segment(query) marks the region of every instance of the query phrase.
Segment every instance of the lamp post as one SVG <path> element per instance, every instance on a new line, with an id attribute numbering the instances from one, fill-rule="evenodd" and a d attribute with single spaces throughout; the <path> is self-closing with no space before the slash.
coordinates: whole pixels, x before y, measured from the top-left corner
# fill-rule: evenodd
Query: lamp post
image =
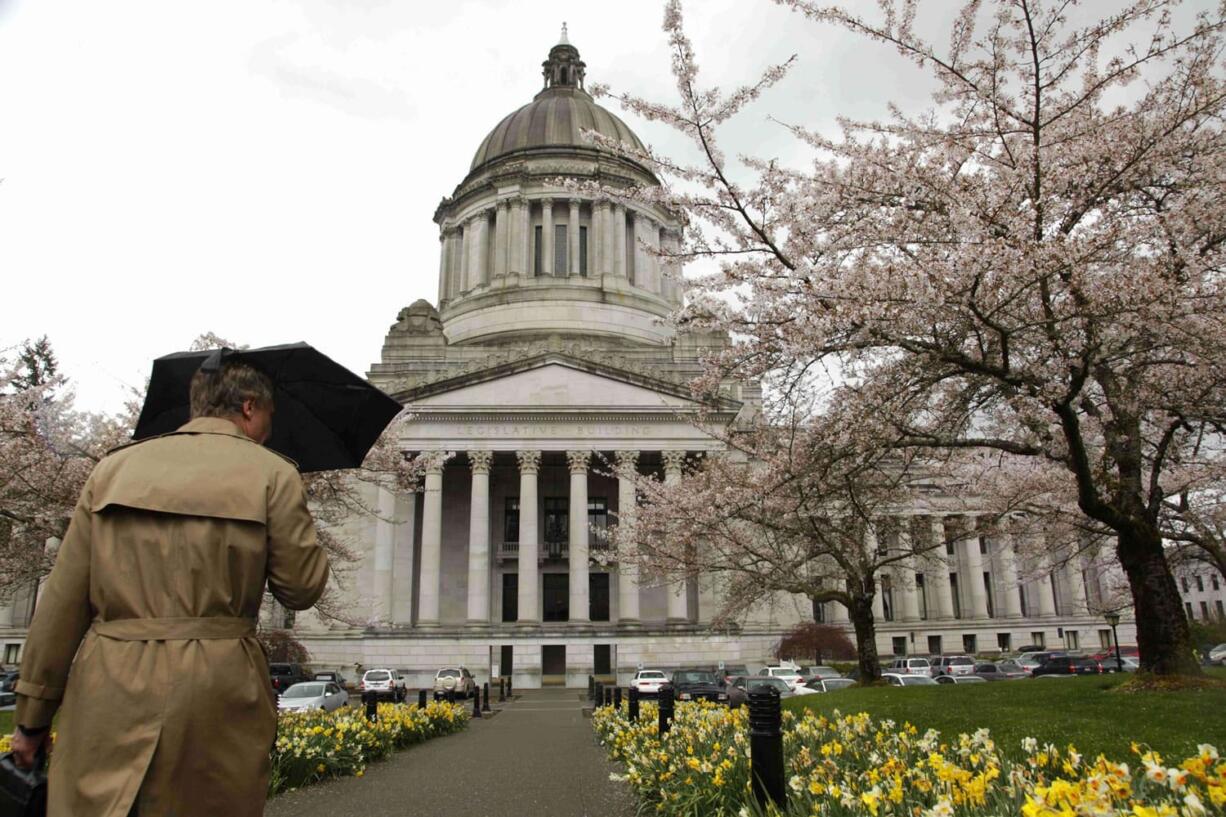
<path id="1" fill-rule="evenodd" d="M 1117 661 L 1117 671 L 1123 671 L 1123 668 L 1118 638 L 1118 634 L 1116 629 L 1121 617 L 1118 612 L 1113 611 L 1105 614 L 1105 619 L 1112 629 L 1113 639 L 1115 646 L 1115 654 Z"/>

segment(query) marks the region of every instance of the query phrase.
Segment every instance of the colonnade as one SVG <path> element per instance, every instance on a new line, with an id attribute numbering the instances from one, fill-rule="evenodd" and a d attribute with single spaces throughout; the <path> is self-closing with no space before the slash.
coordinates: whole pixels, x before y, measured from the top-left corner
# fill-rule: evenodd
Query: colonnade
<path id="1" fill-rule="evenodd" d="M 458 223 L 446 224 L 440 234 L 440 304 L 511 274 L 521 276 L 613 276 L 674 302 L 680 298 L 674 262 L 652 251 L 677 252 L 682 235 L 644 210 L 607 198 L 540 195 L 503 197 L 474 212 Z M 566 226 L 565 256 L 555 258 L 555 226 Z M 586 246 L 581 246 L 578 227 L 587 228 Z M 536 226 L 541 228 L 540 248 L 534 245 Z"/>

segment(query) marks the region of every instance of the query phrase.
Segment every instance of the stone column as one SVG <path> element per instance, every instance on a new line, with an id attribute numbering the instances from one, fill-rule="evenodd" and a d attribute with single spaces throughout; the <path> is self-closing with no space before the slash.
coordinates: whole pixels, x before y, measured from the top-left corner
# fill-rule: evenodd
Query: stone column
<path id="1" fill-rule="evenodd" d="M 689 622 L 688 609 L 688 596 L 686 580 L 682 578 L 669 584 L 666 589 L 667 597 L 667 620 L 671 623 L 685 623 Z M 671 450 L 661 452 L 665 470 L 665 484 L 674 484 L 680 481 L 685 455 L 685 451 Z"/>
<path id="2" fill-rule="evenodd" d="M 829 603 L 828 607 L 831 623 L 839 624 L 849 622 L 848 610 L 846 606 L 836 601 Z M 847 581 L 841 578 L 838 582 L 839 589 L 847 591 Z"/>
<path id="3" fill-rule="evenodd" d="M 987 590 L 983 574 L 983 562 L 980 550 L 980 536 L 971 518 L 968 522 L 966 534 L 961 540 L 964 548 L 964 560 L 967 575 L 965 579 L 969 594 L 971 608 L 969 617 L 975 619 L 988 619 Z"/>
<path id="4" fill-rule="evenodd" d="M 470 625 L 484 626 L 490 622 L 490 527 L 489 480 L 492 451 L 477 450 L 468 452 L 472 472 L 471 479 L 467 603 L 467 620 Z"/>
<path id="5" fill-rule="evenodd" d="M 542 275 L 554 275 L 554 233 L 552 209 L 552 199 L 542 198 L 541 202 L 542 208 L 542 234 L 541 239 Z"/>
<path id="6" fill-rule="evenodd" d="M 588 467 L 591 451 L 570 449 L 567 453 L 570 477 L 570 488 L 568 509 L 569 547 L 569 621 L 574 622 L 588 622 L 590 618 L 589 575 L 588 479 Z"/>
<path id="7" fill-rule="evenodd" d="M 532 247 L 533 233 L 531 221 L 531 201 L 525 197 L 521 197 L 521 228 L 522 232 L 520 238 L 521 267 L 520 272 L 524 277 L 533 277 L 533 262 Z"/>
<path id="8" fill-rule="evenodd" d="M 491 208 L 482 211 L 477 220 L 479 227 L 477 238 L 478 243 L 477 250 L 477 272 L 475 282 L 476 286 L 489 284 L 490 278 L 491 260 L 490 255 L 491 245 L 490 238 Z"/>
<path id="9" fill-rule="evenodd" d="M 654 221 L 646 217 L 635 214 L 635 268 L 637 285 L 656 294 L 661 294 L 660 278 L 658 271 L 658 258 L 652 252 L 652 248 L 658 241 L 658 228 Z"/>
<path id="10" fill-rule="evenodd" d="M 1065 566 L 1065 580 L 1069 590 L 1069 604 L 1068 616 L 1085 616 L 1089 613 L 1086 589 L 1083 578 L 1082 563 L 1080 556 L 1075 553 L 1070 555 L 1070 559 Z"/>
<path id="11" fill-rule="evenodd" d="M 1022 618 L 1020 593 L 1021 589 L 1014 550 L 1012 536 L 1007 534 L 999 539 L 1000 545 L 998 551 L 1002 576 L 1003 599 L 997 601 L 1005 617 L 1010 618 Z"/>
<path id="12" fill-rule="evenodd" d="M 607 226 L 605 222 L 605 209 L 606 203 L 602 200 L 593 200 L 591 204 L 590 228 L 588 245 L 589 253 L 589 276 L 597 278 L 606 272 L 605 266 L 604 236 L 607 231 Z"/>
<path id="13" fill-rule="evenodd" d="M 417 505 L 417 491 L 396 495 L 397 524 L 394 529 L 393 538 L 392 571 L 393 575 L 392 616 L 393 623 L 411 625 L 413 616 L 414 602 L 412 585 L 414 553 L 416 547 L 415 536 Z"/>
<path id="14" fill-rule="evenodd" d="M 921 620 L 919 607 L 918 588 L 916 584 L 916 564 L 913 556 L 907 556 L 900 564 L 897 572 L 898 580 L 897 592 L 901 593 L 901 620 L 908 622 L 916 622 Z M 911 517 L 901 517 L 900 527 L 898 533 L 898 549 L 905 553 L 914 553 L 910 527 Z"/>
<path id="15" fill-rule="evenodd" d="M 537 482 L 541 454 L 540 450 L 522 450 L 517 452 L 520 473 L 518 587 L 518 622 L 523 623 L 539 623 L 538 509 Z"/>
<path id="16" fill-rule="evenodd" d="M 372 619 L 382 624 L 390 623 L 392 619 L 393 591 L 393 552 L 394 544 L 396 501 L 395 494 L 386 486 L 381 484 L 376 487 L 377 497 L 377 511 L 373 568 L 373 600 Z"/>
<path id="17" fill-rule="evenodd" d="M 616 201 L 612 206 L 612 234 L 614 265 L 613 274 L 624 279 L 628 276 L 626 245 L 626 213 L 624 205 Z"/>
<path id="18" fill-rule="evenodd" d="M 569 262 L 568 275 L 573 276 L 579 276 L 581 271 L 579 234 L 580 230 L 580 201 L 576 197 L 569 200 L 569 209 L 567 230 L 569 254 Z"/>
<path id="19" fill-rule="evenodd" d="M 420 575 L 418 625 L 423 626 L 437 626 L 439 622 L 440 592 L 442 493 L 443 458 L 440 453 L 427 454 L 424 493 L 422 547 Z"/>
<path id="20" fill-rule="evenodd" d="M 871 606 L 874 619 L 877 623 L 885 621 L 884 612 L 883 587 L 882 577 L 885 572 L 879 570 L 874 577 L 874 585 L 876 589 Z M 879 542 L 875 531 L 871 524 L 865 528 L 865 548 L 871 559 L 876 559 L 879 548 Z"/>
<path id="21" fill-rule="evenodd" d="M 508 270 L 508 255 L 510 224 L 509 200 L 504 199 L 497 202 L 495 213 L 494 256 L 492 271 L 493 277 L 504 277 Z"/>
<path id="22" fill-rule="evenodd" d="M 640 619 L 640 604 L 637 553 L 633 552 L 628 544 L 619 542 L 618 565 L 619 603 L 619 621 L 627 625 L 638 626 Z M 616 456 L 616 465 L 618 477 L 618 527 L 632 524 L 636 502 L 637 451 L 617 451 Z"/>
<path id="23" fill-rule="evenodd" d="M 453 284 L 453 295 L 457 296 L 469 290 L 469 275 L 471 251 L 472 225 L 470 220 L 460 228 L 457 235 L 458 253 L 458 267 L 452 272 Z"/>
<path id="24" fill-rule="evenodd" d="M 440 250 L 439 254 L 438 291 L 437 301 L 440 307 L 447 298 L 449 249 L 449 244 L 446 229 L 441 229 L 439 234 Z"/>
<path id="25" fill-rule="evenodd" d="M 949 620 L 955 618 L 949 567 L 946 549 L 945 527 L 941 516 L 934 516 L 930 518 L 932 540 L 934 545 L 930 552 L 934 568 L 930 576 L 932 592 L 930 603 L 935 604 L 935 615 L 930 610 L 930 618 Z"/>

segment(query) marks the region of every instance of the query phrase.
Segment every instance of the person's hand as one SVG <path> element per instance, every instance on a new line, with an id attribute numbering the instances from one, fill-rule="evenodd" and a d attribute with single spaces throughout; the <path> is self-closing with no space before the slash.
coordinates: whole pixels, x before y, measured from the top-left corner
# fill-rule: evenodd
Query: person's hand
<path id="1" fill-rule="evenodd" d="M 50 750 L 50 729 L 37 736 L 28 737 L 22 733 L 20 729 L 15 729 L 11 739 L 11 750 L 18 768 L 30 769 L 34 767 L 36 758 L 40 750 Z"/>

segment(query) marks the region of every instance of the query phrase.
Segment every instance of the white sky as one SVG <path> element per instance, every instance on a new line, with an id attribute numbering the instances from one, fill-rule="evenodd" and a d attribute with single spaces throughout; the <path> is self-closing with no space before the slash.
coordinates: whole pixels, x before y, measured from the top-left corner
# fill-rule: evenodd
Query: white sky
<path id="1" fill-rule="evenodd" d="M 540 67 L 565 20 L 592 81 L 664 101 L 675 100 L 660 0 L 406 2 L 402 0 L 217 0 L 199 4 L 154 0 L 0 0 L 0 292 L 3 296 L 0 350 L 48 334 L 84 409 L 118 410 L 125 386 L 141 384 L 154 357 L 181 349 L 205 331 L 255 346 L 304 340 L 362 374 L 379 358 L 383 338 L 399 309 L 420 297 L 436 300 L 439 239 L 433 209 L 464 178 L 475 150 L 491 127 L 541 89 Z M 889 99 L 923 103 L 927 84 L 892 51 L 806 21 L 766 0 L 689 0 L 684 11 L 706 81 L 728 86 L 752 80 L 760 69 L 798 52 L 801 61 L 790 76 L 750 108 L 731 132 L 728 148 L 796 160 L 804 152 L 766 116 L 828 129 L 837 115 L 878 116 Z M 682 147 L 668 128 L 636 119 L 605 100 L 648 144 L 671 151 Z M 928 6 L 943 17 L 954 4 L 941 0 Z"/>

